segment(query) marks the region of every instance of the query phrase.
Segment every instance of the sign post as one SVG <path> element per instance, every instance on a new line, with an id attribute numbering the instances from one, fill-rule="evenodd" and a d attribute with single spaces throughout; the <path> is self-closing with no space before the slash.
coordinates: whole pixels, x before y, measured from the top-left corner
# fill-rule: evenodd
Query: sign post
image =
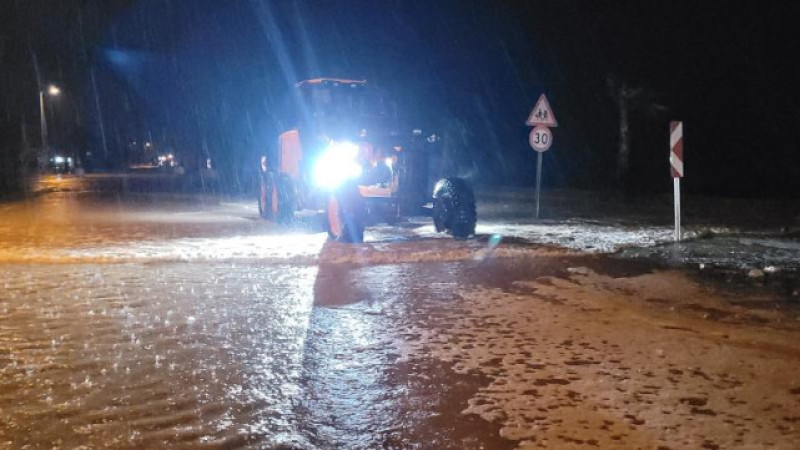
<path id="1" fill-rule="evenodd" d="M 536 195 L 536 218 L 538 219 L 540 215 L 540 200 L 541 182 L 542 154 L 551 147 L 553 140 L 553 136 L 549 127 L 557 127 L 558 123 L 547 100 L 546 96 L 542 93 L 527 120 L 525 124 L 534 127 L 530 133 L 529 138 L 529 143 L 533 149 L 537 153 L 536 186 L 535 197 Z"/>
<path id="2" fill-rule="evenodd" d="M 537 153 L 536 184 L 536 189 L 535 193 L 536 199 L 536 218 L 539 219 L 540 203 L 541 180 L 542 154 L 549 149 L 552 144 L 552 134 L 549 128 L 542 126 L 536 126 L 531 132 L 529 136 L 529 142 L 531 146 Z"/>
<path id="3" fill-rule="evenodd" d="M 536 187 L 535 191 L 536 203 L 536 218 L 539 219 L 540 217 L 540 202 L 541 180 L 542 154 L 543 152 L 537 152 L 537 158 L 536 181 Z"/>
<path id="4" fill-rule="evenodd" d="M 670 121 L 670 156 L 671 176 L 673 177 L 674 199 L 674 206 L 675 224 L 674 239 L 676 242 L 681 240 L 681 217 L 680 194 L 680 179 L 684 176 L 683 157 L 683 126 L 681 121 Z"/>

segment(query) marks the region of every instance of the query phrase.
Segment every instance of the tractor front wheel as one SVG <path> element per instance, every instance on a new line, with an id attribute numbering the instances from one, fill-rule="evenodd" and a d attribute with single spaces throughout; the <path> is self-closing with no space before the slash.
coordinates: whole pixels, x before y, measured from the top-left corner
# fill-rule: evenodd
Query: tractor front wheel
<path id="1" fill-rule="evenodd" d="M 326 206 L 325 216 L 328 234 L 330 240 L 338 242 L 357 243 L 363 242 L 364 229 L 364 225 L 356 204 L 354 204 L 357 200 L 347 198 L 337 193 L 333 193 L 329 196 Z"/>
<path id="2" fill-rule="evenodd" d="M 275 200 L 277 204 L 273 208 L 276 220 L 278 223 L 286 225 L 291 223 L 294 217 L 294 211 L 297 209 L 298 199 L 297 189 L 293 180 L 288 174 L 283 173 L 279 175 L 277 182 L 277 190 Z"/>

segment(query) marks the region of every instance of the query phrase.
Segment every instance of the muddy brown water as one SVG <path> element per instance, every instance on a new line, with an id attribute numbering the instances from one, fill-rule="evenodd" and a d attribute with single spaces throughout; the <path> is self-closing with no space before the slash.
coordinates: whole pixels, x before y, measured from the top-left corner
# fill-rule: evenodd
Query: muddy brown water
<path id="1" fill-rule="evenodd" d="M 318 267 L 223 263 L 40 265 L 0 265 L 2 285 L 0 300 L 0 448 L 164 448 L 512 448 L 514 443 L 499 437 L 497 425 L 461 413 L 469 397 L 488 381 L 480 374 L 456 375 L 446 364 L 423 358 L 398 363 L 397 344 L 405 338 L 396 331 L 411 324 L 435 326 L 432 312 L 441 304 L 459 301 L 452 287 L 470 282 L 491 281 L 512 266 L 468 261 L 464 262 L 368 266 L 324 265 Z"/>
<path id="2" fill-rule="evenodd" d="M 516 443 L 499 437 L 500 424 L 462 413 L 470 399 L 491 380 L 476 372 L 457 374 L 447 362 L 427 357 L 424 351 L 402 361 L 399 348 L 405 340 L 414 339 L 413 329 L 440 330 L 459 311 L 464 288 L 495 287 L 511 293 L 526 293 L 523 281 L 570 277 L 570 268 L 584 268 L 613 277 L 634 277 L 659 268 L 648 261 L 591 256 L 528 257 L 378 265 L 324 264 L 318 266 L 223 262 L 115 264 L 0 265 L 0 448 L 282 448 L 511 449 Z M 565 381 L 559 378 L 542 378 L 540 387 Z M 579 366 L 595 362 L 575 359 L 564 364 Z"/>

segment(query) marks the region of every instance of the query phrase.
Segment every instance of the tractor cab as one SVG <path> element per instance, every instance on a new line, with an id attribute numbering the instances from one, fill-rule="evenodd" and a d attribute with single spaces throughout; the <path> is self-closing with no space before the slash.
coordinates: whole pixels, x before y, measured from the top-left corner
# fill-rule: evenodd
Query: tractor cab
<path id="1" fill-rule="evenodd" d="M 390 156 L 386 148 L 391 146 L 389 140 L 396 121 L 389 104 L 382 92 L 367 86 L 367 81 L 332 78 L 316 78 L 296 83 L 290 115 L 292 123 L 290 128 L 279 136 L 278 159 L 281 173 L 289 174 L 296 183 L 313 184 L 313 164 L 332 143 L 348 143 L 357 146 L 357 162 L 367 169 L 382 155 Z"/>

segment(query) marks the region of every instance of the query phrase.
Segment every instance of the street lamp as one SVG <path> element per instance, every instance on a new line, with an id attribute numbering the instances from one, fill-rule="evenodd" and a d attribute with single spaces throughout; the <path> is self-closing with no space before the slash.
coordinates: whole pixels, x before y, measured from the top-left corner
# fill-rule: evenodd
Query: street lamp
<path id="1" fill-rule="evenodd" d="M 50 84 L 47 88 L 46 92 L 40 89 L 39 94 L 40 118 L 40 126 L 42 147 L 44 151 L 48 151 L 47 138 L 47 127 L 44 102 L 45 93 L 53 97 L 57 96 L 62 92 L 56 85 Z"/>

